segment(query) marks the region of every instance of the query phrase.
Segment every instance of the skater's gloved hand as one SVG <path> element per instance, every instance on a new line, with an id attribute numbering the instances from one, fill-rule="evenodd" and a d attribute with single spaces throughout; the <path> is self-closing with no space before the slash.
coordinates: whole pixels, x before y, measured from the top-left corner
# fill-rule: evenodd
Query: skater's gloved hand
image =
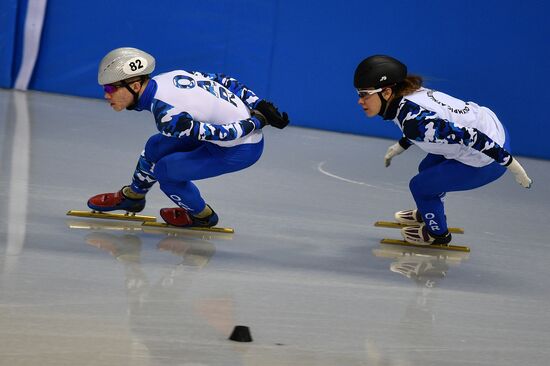
<path id="1" fill-rule="evenodd" d="M 257 110 L 251 110 L 251 117 L 255 117 L 260 123 L 260 128 L 262 128 L 269 124 L 268 123 L 266 118 L 262 113 Z"/>
<path id="2" fill-rule="evenodd" d="M 288 125 L 290 121 L 287 112 L 280 113 L 276 106 L 272 103 L 265 100 L 261 100 L 256 104 L 255 109 L 262 113 L 265 117 L 268 124 L 280 129 L 282 129 Z"/>
<path id="3" fill-rule="evenodd" d="M 388 148 L 387 152 L 384 158 L 385 167 L 389 167 L 391 163 L 392 158 L 402 153 L 402 152 L 406 150 L 398 143 L 396 143 Z"/>
<path id="4" fill-rule="evenodd" d="M 515 180 L 522 186 L 526 188 L 530 188 L 532 184 L 532 181 L 528 176 L 524 169 L 517 160 L 518 159 L 512 158 L 512 162 L 506 167 L 515 175 Z"/>

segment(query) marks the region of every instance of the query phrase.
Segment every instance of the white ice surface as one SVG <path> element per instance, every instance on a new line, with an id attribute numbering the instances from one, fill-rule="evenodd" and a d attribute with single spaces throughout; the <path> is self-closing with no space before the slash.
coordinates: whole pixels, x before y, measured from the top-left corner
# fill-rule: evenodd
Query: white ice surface
<path id="1" fill-rule="evenodd" d="M 400 237 L 397 230 L 372 227 L 373 221 L 390 219 L 395 210 L 413 207 L 407 185 L 423 155 L 415 147 L 394 159 L 390 168 L 383 168 L 383 154 L 393 141 L 292 127 L 282 130 L 266 128 L 265 152 L 259 163 L 244 171 L 196 183 L 220 216 L 220 225 L 235 227 L 235 235 L 187 234 L 177 236 L 143 232 L 138 225 L 66 217 L 67 209 L 86 209 L 86 200 L 94 194 L 113 191 L 128 183 L 146 138 L 157 131 L 148 112 L 114 112 L 102 101 L 35 92 L 0 91 L 0 344 L 0 365 L 74 366 L 79 365 L 427 365 L 548 365 L 550 356 L 550 260 L 549 241 L 550 161 L 519 158 L 535 183 L 530 191 L 520 187 L 509 173 L 493 184 L 477 190 L 448 194 L 446 205 L 450 225 L 464 227 L 467 234 L 454 236 L 456 243 L 472 247 L 469 255 L 381 246 L 381 237 Z M 149 196 L 145 213 L 154 215 L 171 203 L 156 187 Z M 237 343 L 227 339 L 235 325 L 249 326 L 254 342 Z M 383 123 L 378 120 L 367 120 L 363 123 Z"/>

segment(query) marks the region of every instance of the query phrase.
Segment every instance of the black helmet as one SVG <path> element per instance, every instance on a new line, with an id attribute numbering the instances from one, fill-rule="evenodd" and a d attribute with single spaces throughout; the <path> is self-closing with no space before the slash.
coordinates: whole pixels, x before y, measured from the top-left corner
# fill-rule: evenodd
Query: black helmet
<path id="1" fill-rule="evenodd" d="M 376 89 L 392 85 L 403 81 L 407 75 L 407 66 L 396 59 L 389 56 L 381 55 L 374 55 L 363 60 L 356 68 L 354 76 L 354 87 L 358 89 L 363 89 L 372 88 Z"/>

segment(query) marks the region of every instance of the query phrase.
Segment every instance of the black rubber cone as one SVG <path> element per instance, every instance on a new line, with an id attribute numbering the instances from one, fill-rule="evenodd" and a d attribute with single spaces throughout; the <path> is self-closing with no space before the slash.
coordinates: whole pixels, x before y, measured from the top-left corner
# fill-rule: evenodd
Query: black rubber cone
<path id="1" fill-rule="evenodd" d="M 252 338 L 250 332 L 249 327 L 240 325 L 236 326 L 235 326 L 229 338 L 230 340 L 238 342 L 252 342 Z"/>

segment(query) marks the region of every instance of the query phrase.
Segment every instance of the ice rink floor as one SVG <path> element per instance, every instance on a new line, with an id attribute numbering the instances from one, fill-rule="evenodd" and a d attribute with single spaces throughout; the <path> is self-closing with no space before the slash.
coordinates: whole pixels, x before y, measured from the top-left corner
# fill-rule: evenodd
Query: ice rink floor
<path id="1" fill-rule="evenodd" d="M 113 112 L 104 101 L 33 92 L 0 91 L 0 365 L 80 366 L 121 365 L 301 365 L 384 365 L 511 365 L 547 366 L 550 362 L 550 161 L 519 158 L 535 184 L 530 191 L 519 186 L 509 172 L 494 184 L 472 191 L 448 194 L 446 204 L 450 225 L 464 227 L 467 233 L 454 236 L 454 243 L 471 246 L 471 253 L 389 247 L 378 243 L 382 237 L 399 238 L 399 230 L 373 227 L 374 221 L 391 219 L 394 211 L 414 207 L 407 186 L 423 154 L 415 147 L 395 158 L 390 168 L 383 167 L 383 154 L 394 141 L 292 127 L 282 130 L 265 128 L 265 152 L 260 162 L 245 171 L 197 182 L 205 198 L 220 215 L 220 225 L 236 228 L 234 235 L 188 232 L 177 235 L 143 230 L 138 224 L 66 217 L 67 209 L 84 210 L 89 196 L 117 190 L 129 182 L 145 140 L 156 131 L 150 113 Z M 159 208 L 173 206 L 157 187 L 150 193 L 144 214 L 158 215 Z M 254 342 L 245 343 L 227 340 L 235 325 L 248 325 Z M 365 119 L 363 123 L 383 123 Z"/>

